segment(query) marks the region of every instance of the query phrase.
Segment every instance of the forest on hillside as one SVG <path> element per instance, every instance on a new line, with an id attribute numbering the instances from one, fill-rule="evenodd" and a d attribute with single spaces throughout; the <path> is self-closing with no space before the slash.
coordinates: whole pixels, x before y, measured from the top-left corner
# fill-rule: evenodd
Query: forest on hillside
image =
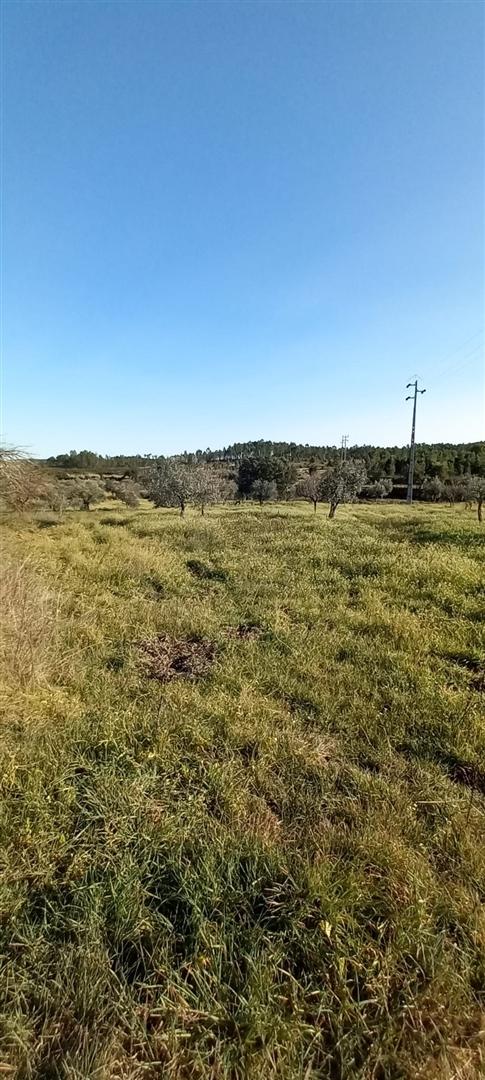
<path id="1" fill-rule="evenodd" d="M 222 462 L 231 465 L 238 465 L 245 459 L 276 458 L 289 460 L 297 465 L 308 467 L 333 464 L 341 458 L 341 448 L 334 446 L 322 446 L 265 440 L 257 440 L 231 444 L 218 450 L 206 449 L 193 452 L 186 451 L 173 457 L 187 464 Z M 485 475 L 485 441 L 465 443 L 421 443 L 416 446 L 415 482 L 419 483 L 426 478 L 437 478 L 444 481 L 453 477 Z M 151 454 L 128 454 L 103 455 L 91 450 L 71 451 L 44 459 L 43 465 L 59 469 L 75 469 L 103 473 L 122 470 L 135 476 L 142 470 L 159 460 L 159 456 Z M 363 461 L 370 481 L 387 477 L 397 483 L 406 481 L 410 451 L 407 446 L 382 447 L 370 445 L 348 447 L 347 457 Z"/>

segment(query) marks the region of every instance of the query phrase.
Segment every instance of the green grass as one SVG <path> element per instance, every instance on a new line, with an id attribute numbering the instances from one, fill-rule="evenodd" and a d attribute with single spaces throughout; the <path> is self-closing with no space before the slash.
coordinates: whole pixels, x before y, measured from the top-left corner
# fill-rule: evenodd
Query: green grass
<path id="1" fill-rule="evenodd" d="M 306 506 L 230 507 L 182 520 L 173 511 L 95 511 L 54 519 L 9 522 L 4 528 L 7 606 L 0 664 L 3 708 L 0 819 L 1 1004 L 0 1070 L 22 1078 L 295 1078 L 422 1080 L 483 1076 L 485 813 L 483 529 L 462 508 L 344 506 L 332 523 Z M 137 643 L 161 634 L 215 641 L 215 660 L 206 678 L 163 683 L 147 678 Z M 246 637 L 227 631 L 242 624 L 258 628 Z"/>

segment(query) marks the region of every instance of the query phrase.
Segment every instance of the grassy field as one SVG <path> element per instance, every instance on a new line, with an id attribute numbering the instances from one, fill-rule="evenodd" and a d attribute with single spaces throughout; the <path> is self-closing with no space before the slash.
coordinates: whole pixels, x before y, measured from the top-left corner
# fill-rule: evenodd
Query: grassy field
<path id="1" fill-rule="evenodd" d="M 182 520 L 172 511 L 101 510 L 6 523 L 3 529 L 1 684 L 2 695 L 0 836 L 1 1074 L 25 1078 L 259 1078 L 328 1078 L 332 1080 L 467 1080 L 484 1075 L 485 891 L 485 631 L 484 530 L 463 508 L 343 506 L 333 522 L 300 505 L 225 508 Z"/>

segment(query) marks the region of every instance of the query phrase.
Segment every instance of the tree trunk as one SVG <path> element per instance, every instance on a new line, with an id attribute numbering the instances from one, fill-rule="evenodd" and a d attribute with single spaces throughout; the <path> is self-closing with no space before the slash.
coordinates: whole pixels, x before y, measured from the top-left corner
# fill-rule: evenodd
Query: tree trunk
<path id="1" fill-rule="evenodd" d="M 477 512 L 478 520 L 481 524 L 482 520 L 482 514 L 483 498 L 479 498 L 478 500 L 477 507 Z"/>
<path id="2" fill-rule="evenodd" d="M 335 515 L 335 513 L 337 506 L 336 504 L 330 504 L 329 515 L 328 514 L 329 519 L 332 519 Z"/>
<path id="3" fill-rule="evenodd" d="M 317 508 L 317 500 L 313 500 L 314 511 L 316 514 Z"/>
<path id="4" fill-rule="evenodd" d="M 205 509 L 204 504 L 201 504 L 201 515 L 204 516 L 204 511 Z"/>
<path id="5" fill-rule="evenodd" d="M 180 503 L 180 516 L 184 516 L 185 506 L 185 504 L 182 500 Z"/>

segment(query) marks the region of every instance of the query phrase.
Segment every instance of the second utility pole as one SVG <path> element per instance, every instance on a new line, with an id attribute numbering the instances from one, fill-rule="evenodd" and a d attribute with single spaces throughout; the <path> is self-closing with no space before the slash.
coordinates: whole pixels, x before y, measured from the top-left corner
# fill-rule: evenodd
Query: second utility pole
<path id="1" fill-rule="evenodd" d="M 413 488 L 415 460 L 415 436 L 417 393 L 424 394 L 426 389 L 418 390 L 418 380 L 416 379 L 414 383 L 408 383 L 406 388 L 413 387 L 414 393 L 406 397 L 406 400 L 414 399 L 413 408 L 411 436 L 408 481 L 407 496 L 407 502 L 411 505 L 413 498 Z"/>

